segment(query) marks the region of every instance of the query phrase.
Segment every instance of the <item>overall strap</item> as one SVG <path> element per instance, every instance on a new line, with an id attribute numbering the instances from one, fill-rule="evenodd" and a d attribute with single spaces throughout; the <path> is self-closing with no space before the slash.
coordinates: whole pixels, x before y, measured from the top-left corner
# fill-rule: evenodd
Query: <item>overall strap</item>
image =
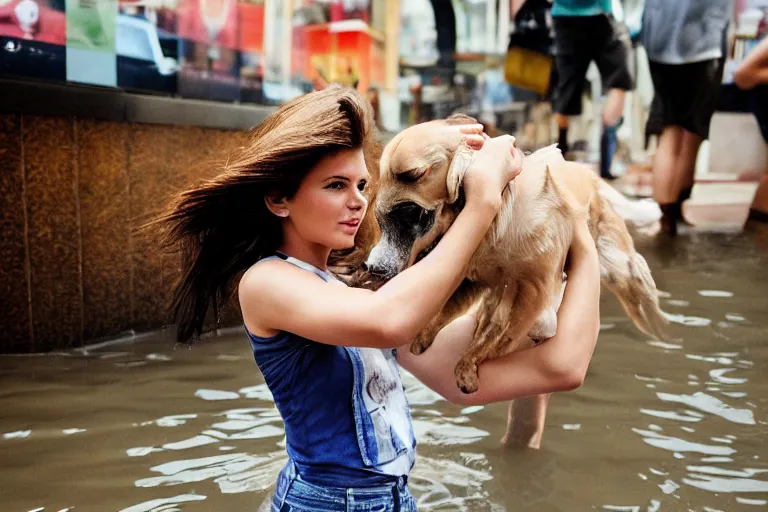
<path id="1" fill-rule="evenodd" d="M 321 270 L 314 266 L 308 263 L 293 257 L 287 255 L 281 252 L 277 251 L 275 256 L 271 256 L 264 259 L 281 259 L 302 269 L 312 272 L 327 282 L 338 281 L 336 278 L 329 273 Z"/>

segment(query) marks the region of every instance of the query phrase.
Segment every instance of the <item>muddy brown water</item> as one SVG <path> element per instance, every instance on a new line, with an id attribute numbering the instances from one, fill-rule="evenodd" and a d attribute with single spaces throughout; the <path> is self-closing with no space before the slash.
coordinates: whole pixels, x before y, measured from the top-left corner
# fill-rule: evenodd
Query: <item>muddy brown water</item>
<path id="1" fill-rule="evenodd" d="M 720 511 L 765 510 L 768 500 L 768 233 L 748 235 L 700 234 L 681 238 L 672 245 L 649 241 L 640 243 L 663 293 L 662 306 L 671 316 L 670 341 L 651 341 L 632 327 L 611 295 L 603 298 L 601 338 L 586 381 L 580 389 L 553 397 L 541 451 L 503 450 L 497 445 L 505 426 L 506 405 L 461 408 L 447 403 L 406 375 L 406 381 L 419 443 L 419 457 L 410 482 L 421 510 L 624 511 Z M 285 461 L 282 424 L 251 356 L 245 334 L 238 329 L 189 349 L 179 349 L 159 334 L 80 351 L 45 355 L 0 357 L 0 511 L 255 511 L 270 494 L 275 476 Z"/>

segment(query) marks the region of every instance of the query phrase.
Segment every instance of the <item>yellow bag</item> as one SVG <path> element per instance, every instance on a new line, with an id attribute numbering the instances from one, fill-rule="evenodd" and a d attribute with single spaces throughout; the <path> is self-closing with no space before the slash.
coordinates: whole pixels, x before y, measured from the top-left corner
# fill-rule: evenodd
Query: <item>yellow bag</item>
<path id="1" fill-rule="evenodd" d="M 505 75 L 505 80 L 512 85 L 525 89 L 531 90 L 542 95 L 546 94 L 549 89 L 553 63 L 553 58 L 548 55 L 520 47 L 513 47 L 508 50 L 506 57 L 504 69 Z"/>

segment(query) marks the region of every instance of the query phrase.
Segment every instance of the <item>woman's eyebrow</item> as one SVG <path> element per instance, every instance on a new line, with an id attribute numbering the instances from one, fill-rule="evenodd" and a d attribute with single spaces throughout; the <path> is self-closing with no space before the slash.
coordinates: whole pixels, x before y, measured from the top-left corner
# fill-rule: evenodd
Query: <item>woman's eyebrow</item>
<path id="1" fill-rule="evenodd" d="M 338 175 L 334 175 L 325 179 L 324 181 L 335 180 L 351 181 L 350 178 L 343 176 Z"/>

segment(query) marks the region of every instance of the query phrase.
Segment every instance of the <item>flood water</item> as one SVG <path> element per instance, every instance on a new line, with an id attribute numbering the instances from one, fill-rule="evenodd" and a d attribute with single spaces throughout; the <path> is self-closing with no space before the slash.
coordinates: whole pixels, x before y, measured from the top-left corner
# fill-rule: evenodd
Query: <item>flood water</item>
<path id="1" fill-rule="evenodd" d="M 516 511 L 746 511 L 768 509 L 768 233 L 746 235 L 695 234 L 664 245 L 651 241 L 639 243 L 663 292 L 662 305 L 671 316 L 670 341 L 651 341 L 631 325 L 612 296 L 604 295 L 601 338 L 586 381 L 579 390 L 553 396 L 542 450 L 500 450 L 507 405 L 463 408 L 451 405 L 405 376 L 419 443 L 419 457 L 410 482 L 421 510 Z M 188 349 L 177 348 L 160 334 L 83 351 L 31 356 L 0 356 L 0 511 L 255 511 L 271 491 L 276 474 L 285 462 L 282 425 L 240 329 Z"/>

